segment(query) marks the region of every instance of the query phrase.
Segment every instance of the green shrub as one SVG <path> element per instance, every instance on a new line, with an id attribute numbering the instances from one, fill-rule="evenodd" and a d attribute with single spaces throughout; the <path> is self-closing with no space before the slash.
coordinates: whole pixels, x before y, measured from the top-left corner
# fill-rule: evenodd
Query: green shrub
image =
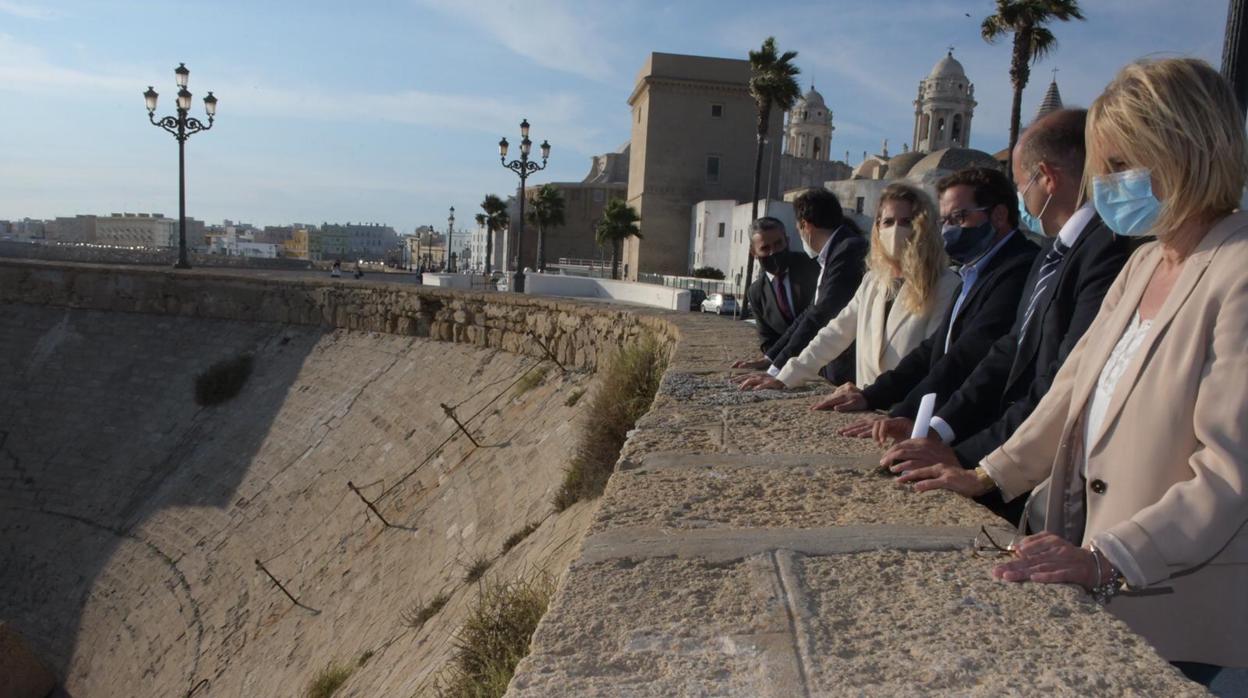
<path id="1" fill-rule="evenodd" d="M 529 523 L 523 528 L 509 536 L 503 543 L 501 554 L 504 555 L 530 535 L 541 525 L 541 521 Z"/>
<path id="2" fill-rule="evenodd" d="M 568 407 L 574 407 L 584 394 L 585 390 L 582 388 L 577 388 L 571 391 L 564 404 Z"/>
<path id="3" fill-rule="evenodd" d="M 476 558 L 467 566 L 464 578 L 465 583 L 475 583 L 483 577 L 492 564 L 492 560 L 483 555 Z"/>
<path id="4" fill-rule="evenodd" d="M 252 372 L 254 361 L 252 354 L 244 354 L 234 358 L 215 363 L 195 378 L 195 398 L 198 405 L 207 407 L 223 403 L 235 397 L 241 390 Z"/>
<path id="5" fill-rule="evenodd" d="M 530 370 L 517 381 L 515 388 L 515 394 L 517 397 L 526 393 L 541 384 L 550 369 L 546 366 L 540 366 Z"/>
<path id="6" fill-rule="evenodd" d="M 414 605 L 400 614 L 402 624 L 413 629 L 418 629 L 439 612 L 449 602 L 449 595 L 445 593 L 440 593 L 427 603 L 418 602 Z M 361 659 L 361 663 L 366 660 Z"/>
<path id="7" fill-rule="evenodd" d="M 637 343 L 621 348 L 609 358 L 605 370 L 598 375 L 601 382 L 585 414 L 581 435 L 560 489 L 556 494 L 554 504 L 557 511 L 562 511 L 578 501 L 592 499 L 601 495 L 612 472 L 628 433 L 649 408 L 667 365 L 667 352 L 653 336 L 647 334 Z"/>
<path id="8" fill-rule="evenodd" d="M 353 667 L 337 664 L 330 664 L 320 671 L 314 678 L 305 692 L 305 698 L 329 698 L 347 681 L 354 671 Z"/>
<path id="9" fill-rule="evenodd" d="M 528 654 L 532 636 L 540 620 L 546 611 L 554 591 L 554 582 L 547 574 L 538 574 L 506 583 L 496 582 L 485 585 L 464 624 L 455 634 L 452 659 L 439 675 L 436 684 L 437 694 L 445 698 L 497 698 L 503 696 L 519 661 Z"/>

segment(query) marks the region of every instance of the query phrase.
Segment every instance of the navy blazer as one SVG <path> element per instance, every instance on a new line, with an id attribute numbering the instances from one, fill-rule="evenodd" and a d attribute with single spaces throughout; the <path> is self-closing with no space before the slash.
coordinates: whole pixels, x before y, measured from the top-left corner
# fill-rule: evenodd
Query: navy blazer
<path id="1" fill-rule="evenodd" d="M 1028 276 L 1013 328 L 996 343 L 975 371 L 937 414 L 955 431 L 955 451 L 964 467 L 974 468 L 983 457 L 1004 443 L 1046 394 L 1059 368 L 1099 311 L 1104 296 L 1131 253 L 1128 239 L 1114 235 L 1098 216 L 1093 216 L 1064 258 L 1054 281 L 1039 299 L 1030 324 L 1019 344 L 1020 327 L 1046 255 L 1054 243 L 1047 239 Z"/>
<path id="2" fill-rule="evenodd" d="M 766 353 L 788 329 L 791 322 L 785 319 L 778 307 L 774 288 L 763 272 L 747 289 L 748 304 L 755 317 L 761 352 Z M 817 261 L 798 251 L 786 250 L 780 253 L 789 256 L 788 276 L 792 299 L 792 311 L 796 320 L 813 299 L 819 278 L 819 267 Z"/>
<path id="3" fill-rule="evenodd" d="M 921 397 L 928 392 L 936 392 L 938 409 L 956 391 L 988 352 L 994 342 L 1011 330 L 1027 276 L 1025 270 L 1030 267 L 1039 249 L 1017 230 L 987 264 L 964 301 L 956 318 L 952 319 L 953 305 L 938 330 L 909 354 L 892 370 L 884 373 L 872 384 L 863 388 L 863 394 L 872 409 L 889 409 L 892 416 L 915 417 Z M 948 352 L 945 347 L 947 334 L 950 338 Z"/>
<path id="4" fill-rule="evenodd" d="M 780 369 L 792 357 L 798 355 L 822 328 L 846 306 L 856 292 L 865 272 L 865 260 L 869 245 L 865 237 L 847 223 L 834 234 L 828 256 L 819 277 L 818 301 L 805 309 L 765 354 L 773 365 Z M 836 382 L 852 381 L 855 369 L 855 348 L 852 344 L 832 364 L 830 379 Z"/>

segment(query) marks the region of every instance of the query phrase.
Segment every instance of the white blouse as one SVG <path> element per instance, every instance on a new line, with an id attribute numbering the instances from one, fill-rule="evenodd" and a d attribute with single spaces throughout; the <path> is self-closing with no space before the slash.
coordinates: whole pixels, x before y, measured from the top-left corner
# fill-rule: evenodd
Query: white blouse
<path id="1" fill-rule="evenodd" d="M 1153 324 L 1153 320 L 1142 320 L 1137 310 L 1131 323 L 1117 343 L 1101 372 L 1087 409 L 1084 427 L 1084 439 L 1079 468 L 1082 479 L 1086 481 L 1087 467 L 1087 455 L 1092 449 L 1104 427 L 1104 419 L 1119 382 L 1127 367 L 1142 346 Z M 1140 584 L 1144 577 L 1130 553 L 1115 536 L 1106 531 L 1093 536 L 1093 544 L 1104 552 L 1109 561 L 1119 569 L 1129 584 Z M 1046 480 L 1034 490 L 1026 505 L 1026 520 L 1032 531 L 1043 531 L 1051 480 Z"/>

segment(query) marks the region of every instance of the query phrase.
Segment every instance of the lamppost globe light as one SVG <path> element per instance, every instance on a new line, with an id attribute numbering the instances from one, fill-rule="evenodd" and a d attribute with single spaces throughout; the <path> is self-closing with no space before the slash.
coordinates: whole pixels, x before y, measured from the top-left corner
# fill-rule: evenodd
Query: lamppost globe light
<path id="1" fill-rule="evenodd" d="M 184 63 L 180 63 L 178 68 L 175 69 L 175 75 L 176 83 L 180 88 L 184 88 L 187 86 L 189 78 L 189 69 L 186 68 Z"/>
<path id="2" fill-rule="evenodd" d="M 149 86 L 147 90 L 143 93 L 144 95 L 146 108 L 150 115 L 157 109 L 158 93 L 154 90 L 152 86 Z"/>
<path id="3" fill-rule="evenodd" d="M 531 152 L 531 148 L 532 144 L 531 140 L 526 137 L 521 141 L 521 154 L 523 158 L 527 158 Z"/>
<path id="4" fill-rule="evenodd" d="M 203 99 L 206 113 L 211 118 L 215 116 L 218 99 L 209 91 L 207 96 Z"/>
<path id="5" fill-rule="evenodd" d="M 177 108 L 181 111 L 185 112 L 190 110 L 191 105 L 192 93 L 185 88 L 179 90 L 177 97 Z"/>
<path id="6" fill-rule="evenodd" d="M 543 161 L 548 160 L 551 148 L 549 143 L 544 140 L 540 147 Z"/>
<path id="7" fill-rule="evenodd" d="M 507 156 L 509 144 L 504 136 L 500 141 L 498 145 L 501 158 L 505 160 L 506 156 Z"/>
<path id="8" fill-rule="evenodd" d="M 520 125 L 520 130 L 523 140 L 528 138 L 530 126 L 526 119 L 523 119 Z"/>

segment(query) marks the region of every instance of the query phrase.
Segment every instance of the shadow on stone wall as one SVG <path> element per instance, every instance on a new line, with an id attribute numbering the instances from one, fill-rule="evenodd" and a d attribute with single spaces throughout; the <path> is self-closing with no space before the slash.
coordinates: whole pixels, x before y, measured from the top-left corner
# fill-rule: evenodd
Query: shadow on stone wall
<path id="1" fill-rule="evenodd" d="M 196 678 L 204 623 L 191 586 L 201 572 L 184 569 L 177 551 L 185 540 L 211 539 L 212 515 L 196 516 L 193 508 L 222 509 L 236 500 L 236 491 L 308 355 L 323 333 L 321 328 L 90 311 L 0 304 L 0 541 L 0 616 L 14 625 L 63 680 L 71 660 L 76 672 L 101 670 L 89 660 L 93 651 L 134 662 L 121 673 L 137 677 L 176 666 L 186 673 L 188 687 Z M 254 370 L 239 396 L 208 409 L 195 404 L 194 377 L 213 363 L 244 353 L 254 354 Z M 125 607 L 126 590 L 140 584 L 163 587 L 175 602 L 158 604 L 161 609 Z M 142 524 L 159 511 L 182 508 L 177 525 L 145 528 Z M 94 628 L 111 628 L 113 637 L 80 638 L 80 628 L 88 620 Z"/>

